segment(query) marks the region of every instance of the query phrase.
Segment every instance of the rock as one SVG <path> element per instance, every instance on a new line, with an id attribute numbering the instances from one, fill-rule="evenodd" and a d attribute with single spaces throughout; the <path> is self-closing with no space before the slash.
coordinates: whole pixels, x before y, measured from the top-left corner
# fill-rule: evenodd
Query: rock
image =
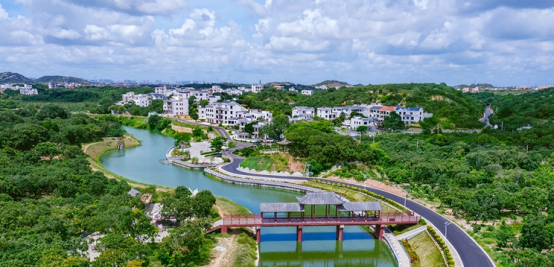
<path id="1" fill-rule="evenodd" d="M 228 249 L 226 247 L 222 246 L 216 246 L 214 249 L 214 250 L 219 251 L 225 251 Z"/>

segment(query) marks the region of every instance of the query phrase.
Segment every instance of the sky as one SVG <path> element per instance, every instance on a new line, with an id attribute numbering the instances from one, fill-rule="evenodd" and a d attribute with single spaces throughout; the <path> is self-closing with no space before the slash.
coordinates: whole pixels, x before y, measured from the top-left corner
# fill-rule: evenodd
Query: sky
<path id="1" fill-rule="evenodd" d="M 0 71 L 10 71 L 36 78 L 46 75 L 65 75 L 88 79 L 190 81 L 251 83 L 275 81 L 312 84 L 331 79 L 357 84 L 444 82 L 450 85 L 478 83 L 490 83 L 497 86 L 522 85 L 554 85 L 554 0 L 314 0 L 210 0 L 1 0 L 0 5 Z"/>

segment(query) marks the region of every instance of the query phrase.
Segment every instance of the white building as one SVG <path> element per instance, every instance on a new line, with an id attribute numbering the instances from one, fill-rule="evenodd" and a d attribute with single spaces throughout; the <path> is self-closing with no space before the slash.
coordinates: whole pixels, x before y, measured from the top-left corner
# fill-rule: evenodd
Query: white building
<path id="1" fill-rule="evenodd" d="M 146 107 L 150 105 L 151 101 L 151 100 L 149 96 L 144 94 L 135 95 L 135 96 L 133 100 L 136 105 L 142 107 Z"/>
<path id="2" fill-rule="evenodd" d="M 321 118 L 323 118 L 327 120 L 332 120 L 338 117 L 336 113 L 334 113 L 332 108 L 322 107 L 319 108 L 317 108 L 317 116 Z M 340 114 L 338 115 L 339 117 L 340 115 Z"/>
<path id="3" fill-rule="evenodd" d="M 163 108 L 163 109 L 166 114 L 175 115 L 188 115 L 189 113 L 189 109 L 188 98 L 186 98 L 182 96 L 175 96 L 170 99 L 164 99 Z"/>
<path id="4" fill-rule="evenodd" d="M 264 85 L 260 84 L 252 84 L 251 86 L 251 90 L 249 90 L 253 93 L 257 93 L 261 92 L 264 88 Z"/>
<path id="5" fill-rule="evenodd" d="M 222 93 L 223 91 L 223 89 L 218 85 L 214 85 L 209 89 L 209 93 L 213 94 L 216 93 Z"/>
<path id="6" fill-rule="evenodd" d="M 425 113 L 422 108 L 411 108 L 397 107 L 395 111 L 397 114 L 401 116 L 402 120 L 406 125 L 410 125 L 421 121 L 426 118 L 430 117 L 434 114 L 429 113 Z"/>
<path id="7" fill-rule="evenodd" d="M 224 90 L 224 92 L 230 95 L 241 95 L 243 94 L 243 90 L 232 88 Z"/>
<path id="8" fill-rule="evenodd" d="M 355 131 L 358 127 L 363 126 L 367 126 L 368 128 L 372 128 L 376 126 L 378 123 L 378 119 L 376 118 L 365 118 L 359 115 L 355 115 L 349 120 L 345 120 L 342 125 L 348 126 Z"/>
<path id="9" fill-rule="evenodd" d="M 208 105 L 204 107 L 198 107 L 198 113 L 199 119 L 204 120 L 209 123 L 216 124 L 228 125 L 232 125 L 236 122 L 229 123 L 229 119 L 239 117 L 239 113 L 245 113 L 249 111 L 238 103 L 231 101 L 224 101 L 222 102 L 216 102 Z"/>
<path id="10" fill-rule="evenodd" d="M 326 90 L 329 88 L 325 85 L 321 85 L 319 86 L 314 87 L 317 89 Z"/>
<path id="11" fill-rule="evenodd" d="M 207 90 L 198 90 L 191 92 L 191 96 L 193 96 L 197 99 L 195 99 L 198 103 L 201 100 L 208 100 L 210 95 L 209 91 Z"/>
<path id="12" fill-rule="evenodd" d="M 38 95 L 38 90 L 34 88 L 32 88 L 32 85 L 28 85 L 26 84 L 22 87 L 15 86 L 20 89 L 20 94 L 25 95 Z"/>
<path id="13" fill-rule="evenodd" d="M 292 116 L 293 118 L 302 116 L 306 119 L 314 119 L 312 118 L 316 115 L 315 114 L 314 108 L 310 107 L 302 106 L 297 106 L 299 107 L 294 107 L 292 110 Z"/>
<path id="14" fill-rule="evenodd" d="M 211 95 L 213 96 L 209 96 L 208 99 L 209 103 L 211 104 L 216 102 L 221 99 L 221 96 L 219 95 Z"/>
<path id="15" fill-rule="evenodd" d="M 310 96 L 313 95 L 313 91 L 311 90 L 302 90 L 301 93 L 302 95 L 306 95 Z"/>

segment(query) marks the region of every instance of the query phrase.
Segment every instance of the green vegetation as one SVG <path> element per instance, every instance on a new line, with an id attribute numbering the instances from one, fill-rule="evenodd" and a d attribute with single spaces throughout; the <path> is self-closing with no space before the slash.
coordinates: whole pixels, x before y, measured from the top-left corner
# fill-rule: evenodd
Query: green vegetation
<path id="1" fill-rule="evenodd" d="M 257 258 L 257 245 L 256 241 L 245 233 L 240 233 L 238 239 L 239 246 L 236 252 L 235 257 L 235 261 L 232 266 L 235 267 L 245 267 L 243 266 L 251 267 L 255 267 L 254 263 Z"/>
<path id="2" fill-rule="evenodd" d="M 419 261 L 414 264 L 412 261 L 412 266 L 429 266 L 446 267 L 445 261 L 443 256 L 441 252 L 433 240 L 426 231 L 408 240 L 407 242 L 419 260 Z M 410 253 L 410 259 L 412 256 Z"/>
<path id="3" fill-rule="evenodd" d="M 106 178 L 102 173 L 92 171 L 85 155 L 81 152 L 80 145 L 108 138 L 108 142 L 116 142 L 110 138 L 123 136 L 124 132 L 117 118 L 110 115 L 93 118 L 82 114 L 69 114 L 66 110 L 49 107 L 37 110 L 32 106 L 22 106 L 15 110 L 0 110 L 0 206 L 0 266 L 197 266 L 209 261 L 209 253 L 214 242 L 212 238 L 204 234 L 211 226 L 210 212 L 216 200 L 209 191 L 201 191 L 194 198 L 188 189 L 177 187 L 174 192 L 158 192 L 155 186 L 140 188 L 141 192 L 152 194 L 152 202 L 161 201 L 164 205 L 162 212 L 165 218 L 175 216 L 174 230 L 160 243 L 147 242 L 159 231 L 144 214 L 145 204 L 139 197 L 132 197 L 127 192 L 132 188 L 126 181 Z M 95 242 L 101 255 L 92 262 L 81 251 L 87 251 L 88 245 L 86 237 L 96 232 L 102 236 Z M 102 146 L 88 147 L 98 155 L 109 146 L 104 142 Z"/>
<path id="4" fill-rule="evenodd" d="M 317 175 L 321 172 L 329 169 L 334 165 L 356 161 L 362 162 L 368 165 L 372 165 L 376 163 L 379 158 L 385 158 L 381 150 L 376 146 L 366 143 L 360 144 L 349 136 L 341 135 L 337 134 L 332 131 L 332 123 L 329 121 L 315 121 L 313 122 L 299 122 L 290 126 L 285 133 L 286 138 L 291 142 L 288 147 L 291 154 L 296 157 L 305 158 L 310 165 L 310 171 Z"/>
<path id="5" fill-rule="evenodd" d="M 510 131 L 529 124 L 533 126 L 538 125 L 542 125 L 545 121 L 554 121 L 554 88 L 543 90 L 536 92 L 529 92 L 518 94 L 514 94 L 498 95 L 490 92 L 480 93 L 474 96 L 490 104 L 495 112 L 490 118 L 491 124 L 496 124 L 500 127 L 503 121 L 504 129 Z"/>
<path id="6" fill-rule="evenodd" d="M 427 226 L 427 232 L 428 230 L 430 236 L 435 240 L 442 250 L 447 263 L 448 263 L 448 267 L 454 267 L 455 265 L 453 258 L 446 244 L 439 234 L 438 235 L 432 226 Z"/>
<path id="7" fill-rule="evenodd" d="M 411 266 L 416 267 L 420 267 L 422 263 L 419 257 L 413 248 L 410 244 L 408 240 L 400 240 L 401 244 L 403 245 L 409 256 L 410 260 Z M 438 265 L 434 265 L 428 264 L 430 265 L 423 265 L 426 266 L 436 266 Z"/>
<path id="8" fill-rule="evenodd" d="M 444 84 L 387 84 L 383 85 L 372 85 L 347 88 L 323 90 L 315 90 L 313 96 L 305 96 L 292 92 L 270 88 L 256 94 L 248 93 L 240 96 L 238 102 L 250 108 L 269 110 L 276 116 L 285 114 L 291 115 L 293 106 L 328 107 L 358 104 L 378 103 L 395 106 L 400 104 L 411 107 L 422 107 L 427 112 L 433 113 L 438 124 L 444 129 L 463 128 L 472 128 L 481 127 L 483 123 L 477 122 L 486 106 L 474 98 Z"/>
<path id="9" fill-rule="evenodd" d="M 240 166 L 244 168 L 249 168 L 250 170 L 263 171 L 263 170 L 272 172 L 270 171 L 286 172 L 290 171 L 287 159 L 283 155 L 277 154 L 273 154 L 269 155 L 251 156 L 241 162 Z"/>

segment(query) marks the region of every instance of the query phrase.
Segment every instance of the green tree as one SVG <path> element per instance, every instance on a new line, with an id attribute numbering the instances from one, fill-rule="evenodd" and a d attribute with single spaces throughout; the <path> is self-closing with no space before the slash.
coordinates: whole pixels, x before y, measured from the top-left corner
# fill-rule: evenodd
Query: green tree
<path id="1" fill-rule="evenodd" d="M 391 112 L 389 116 L 385 118 L 382 124 L 382 128 L 386 129 L 397 130 L 401 130 L 405 129 L 405 125 L 400 115 L 398 115 L 395 111 Z"/>
<path id="2" fill-rule="evenodd" d="M 204 217 L 208 217 L 212 208 L 216 201 L 215 197 L 214 197 L 210 191 L 206 190 L 201 190 L 194 198 L 194 211 L 196 216 L 201 218 Z"/>
<path id="3" fill-rule="evenodd" d="M 219 152 L 221 152 L 223 146 L 224 146 L 227 139 L 223 137 L 219 136 L 212 140 L 211 147 L 214 151 Z"/>
<path id="4" fill-rule="evenodd" d="M 363 126 L 358 126 L 356 129 L 356 131 L 360 132 L 364 133 L 362 132 L 366 132 L 368 131 L 368 127 L 366 126 L 365 126 L 361 125 Z"/>
<path id="5" fill-rule="evenodd" d="M 44 142 L 46 143 L 39 143 L 32 149 L 38 152 L 42 157 L 48 157 L 52 161 L 53 157 L 61 154 L 61 151 L 56 145 L 49 142 Z"/>
<path id="6" fill-rule="evenodd" d="M 545 215 L 539 214 L 537 215 L 530 215 L 525 218 L 523 224 L 519 241 L 519 245 L 525 248 L 532 248 L 540 251 L 540 250 L 549 248 L 552 246 L 554 239 L 554 225 Z"/>
<path id="7" fill-rule="evenodd" d="M 254 122 L 246 124 L 243 130 L 244 132 L 250 134 L 248 135 L 252 135 L 254 132 L 254 127 L 253 127 L 256 123 L 257 122 Z"/>
<path id="8" fill-rule="evenodd" d="M 69 113 L 63 108 L 55 105 L 47 105 L 40 109 L 36 116 L 38 120 L 43 120 L 48 118 L 53 119 L 57 118 L 66 119 L 69 117 Z"/>
<path id="9" fill-rule="evenodd" d="M 290 125 L 290 123 L 288 117 L 284 115 L 281 115 L 274 117 L 271 123 L 264 125 L 260 130 L 262 135 L 266 135 L 272 138 L 277 140 L 281 140 L 281 135 L 287 130 Z"/>
<path id="10" fill-rule="evenodd" d="M 151 130 L 157 129 L 156 128 L 156 127 L 164 118 L 158 115 L 152 115 L 148 117 L 148 123 Z"/>

